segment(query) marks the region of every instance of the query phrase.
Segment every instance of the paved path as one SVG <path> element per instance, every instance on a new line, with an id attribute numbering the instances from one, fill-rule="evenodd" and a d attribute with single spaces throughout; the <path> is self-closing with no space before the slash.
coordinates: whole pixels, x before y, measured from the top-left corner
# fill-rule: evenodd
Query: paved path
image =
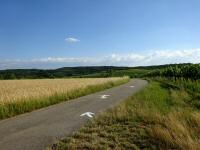
<path id="1" fill-rule="evenodd" d="M 130 82 L 120 86 L 100 92 L 92 94 L 69 101 L 54 105 L 49 107 L 34 111 L 30 113 L 23 114 L 6 120 L 0 121 L 0 150 L 41 150 L 54 143 L 59 139 L 64 137 L 70 134 L 79 128 L 84 125 L 93 114 L 89 114 L 88 118 L 88 114 L 80 116 L 82 114 L 86 112 L 91 112 L 97 115 L 101 112 L 105 110 L 132 95 L 147 85 L 147 81 L 136 79 L 130 81 Z"/>

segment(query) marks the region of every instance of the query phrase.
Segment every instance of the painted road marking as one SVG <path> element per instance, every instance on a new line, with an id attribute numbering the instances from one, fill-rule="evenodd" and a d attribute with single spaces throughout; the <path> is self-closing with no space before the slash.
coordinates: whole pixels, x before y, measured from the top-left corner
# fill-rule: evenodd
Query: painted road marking
<path id="1" fill-rule="evenodd" d="M 134 88 L 136 86 L 131 86 L 129 87 Z"/>
<path id="2" fill-rule="evenodd" d="M 90 118 L 94 118 L 93 117 L 95 114 L 91 112 L 86 112 L 80 115 L 81 117 L 86 116 Z"/>
<path id="3" fill-rule="evenodd" d="M 102 94 L 101 99 L 105 99 L 109 97 L 111 95 L 103 95 Z"/>

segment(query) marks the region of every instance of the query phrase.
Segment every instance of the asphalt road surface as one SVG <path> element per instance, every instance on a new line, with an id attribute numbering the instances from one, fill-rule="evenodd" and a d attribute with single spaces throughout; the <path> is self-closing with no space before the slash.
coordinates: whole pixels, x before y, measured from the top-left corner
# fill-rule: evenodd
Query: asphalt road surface
<path id="1" fill-rule="evenodd" d="M 143 88 L 147 85 L 147 81 L 138 79 L 135 79 L 123 85 L 116 87 L 100 92 L 81 97 L 76 99 L 51 106 L 38 110 L 15 117 L 0 121 L 0 150 L 42 150 L 49 146 L 53 144 L 59 139 L 63 138 L 71 134 L 85 124 L 91 117 L 96 116 L 101 112 L 115 105 L 121 101 L 132 95 Z"/>

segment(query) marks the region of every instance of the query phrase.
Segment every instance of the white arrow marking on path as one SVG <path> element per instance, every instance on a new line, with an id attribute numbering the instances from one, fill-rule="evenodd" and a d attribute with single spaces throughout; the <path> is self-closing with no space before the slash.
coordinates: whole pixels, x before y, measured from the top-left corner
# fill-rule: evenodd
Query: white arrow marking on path
<path id="1" fill-rule="evenodd" d="M 102 94 L 101 99 L 105 99 L 109 97 L 111 95 L 103 95 Z"/>
<path id="2" fill-rule="evenodd" d="M 93 118 L 93 114 L 94 116 L 95 114 L 91 112 L 86 112 L 80 115 L 82 118 L 82 116 L 86 116 L 92 118 Z"/>
<path id="3" fill-rule="evenodd" d="M 131 86 L 129 87 L 134 88 L 136 86 Z"/>

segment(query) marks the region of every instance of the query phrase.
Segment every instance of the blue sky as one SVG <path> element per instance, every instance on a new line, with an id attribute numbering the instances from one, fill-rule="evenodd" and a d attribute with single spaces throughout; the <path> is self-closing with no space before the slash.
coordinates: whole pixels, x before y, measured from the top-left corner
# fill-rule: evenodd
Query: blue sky
<path id="1" fill-rule="evenodd" d="M 105 65 L 133 66 L 142 65 L 153 65 L 157 64 L 191 62 L 194 63 L 200 63 L 200 8 L 200 0 L 97 0 L 4 0 L 0 0 L 0 69 L 21 68 L 53 68 L 67 66 Z"/>

